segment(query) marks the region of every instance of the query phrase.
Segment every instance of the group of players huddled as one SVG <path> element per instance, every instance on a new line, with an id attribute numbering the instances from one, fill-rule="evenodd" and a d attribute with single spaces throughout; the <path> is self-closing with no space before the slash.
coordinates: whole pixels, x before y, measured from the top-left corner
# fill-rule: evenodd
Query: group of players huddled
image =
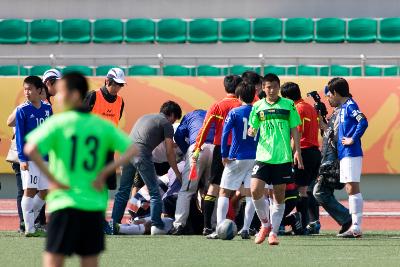
<path id="1" fill-rule="evenodd" d="M 25 78 L 23 86 L 26 102 L 16 108 L 8 120 L 8 125 L 15 128 L 15 137 L 19 163 L 23 194 L 20 205 L 22 227 L 26 236 L 41 236 L 45 230 L 34 223 L 46 202 L 47 210 L 51 213 L 46 232 L 47 236 L 45 260 L 46 266 L 61 266 L 65 257 L 75 253 L 81 256 L 83 266 L 96 266 L 100 252 L 104 249 L 104 234 L 123 234 L 180 235 L 201 233 L 210 239 L 217 239 L 216 228 L 226 217 L 234 220 L 241 229 L 238 234 L 245 240 L 255 235 L 255 244 L 262 244 L 267 237 L 269 245 L 279 245 L 278 234 L 287 234 L 284 226 L 291 226 L 290 234 L 319 234 L 319 204 L 341 225 L 338 237 L 362 237 L 361 224 L 363 201 L 359 186 L 362 166 L 361 138 L 369 124 L 352 98 L 347 81 L 342 78 L 332 78 L 324 89 L 327 100 L 334 109 L 327 122 L 312 105 L 303 100 L 299 86 L 291 81 L 281 85 L 280 80 L 275 74 L 267 74 L 263 77 L 252 71 L 247 71 L 240 76 L 230 75 L 224 78 L 225 97 L 211 106 L 208 111 L 195 110 L 182 117 L 182 110 L 175 101 L 167 101 L 161 107 L 159 113 L 144 115 L 137 120 L 128 136 L 116 128 L 126 105 L 119 93 L 126 83 L 124 73 L 120 68 L 113 68 L 108 72 L 103 88 L 89 92 L 87 80 L 78 73 L 66 74 L 63 78 L 57 70 L 48 70 L 41 79 L 35 75 Z M 105 216 L 109 189 L 116 189 L 115 169 L 123 165 L 120 185 L 115 197 L 111 220 L 107 222 Z M 349 210 L 335 199 L 333 191 L 345 187 L 349 197 Z M 56 94 L 63 111 L 53 116 L 50 98 Z M 123 223 L 126 208 L 131 218 Z M 320 150 L 318 137 L 321 132 L 323 143 Z M 114 151 L 122 153 L 114 162 Z M 173 125 L 181 119 L 179 125 Z"/>

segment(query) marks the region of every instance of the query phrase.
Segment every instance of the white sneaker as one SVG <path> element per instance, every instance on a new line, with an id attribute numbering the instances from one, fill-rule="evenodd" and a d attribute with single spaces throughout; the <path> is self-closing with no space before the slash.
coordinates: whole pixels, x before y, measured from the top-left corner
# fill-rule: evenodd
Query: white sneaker
<path id="1" fill-rule="evenodd" d="M 165 229 L 162 229 L 155 226 L 152 226 L 151 229 L 151 235 L 165 235 L 169 232 Z"/>
<path id="2" fill-rule="evenodd" d="M 354 226 L 347 231 L 341 234 L 338 234 L 337 237 L 348 238 L 360 238 L 362 237 L 362 233 L 360 228 L 358 227 L 354 227 Z"/>

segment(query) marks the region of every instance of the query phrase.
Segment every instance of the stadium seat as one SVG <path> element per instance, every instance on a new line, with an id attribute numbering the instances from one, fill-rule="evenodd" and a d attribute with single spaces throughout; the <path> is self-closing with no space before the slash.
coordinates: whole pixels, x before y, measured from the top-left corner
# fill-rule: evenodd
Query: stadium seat
<path id="1" fill-rule="evenodd" d="M 139 19 L 131 19 L 126 22 L 125 27 L 125 41 L 129 43 L 149 43 L 154 42 L 155 38 L 155 23 L 153 20 L 149 19 L 141 18 L 137 18 Z"/>
<path id="2" fill-rule="evenodd" d="M 60 36 L 60 29 L 59 24 L 56 20 L 52 19 L 36 19 L 38 20 L 33 20 L 30 24 L 30 29 L 29 42 L 32 43 L 55 43 L 59 42 Z"/>
<path id="3" fill-rule="evenodd" d="M 280 19 L 276 18 L 258 18 L 260 19 L 256 19 L 253 23 L 252 32 L 252 41 L 257 42 L 280 42 L 282 39 L 282 22 Z"/>
<path id="4" fill-rule="evenodd" d="M 36 65 L 31 67 L 29 71 L 29 75 L 32 75 L 41 76 L 45 73 L 44 72 L 52 68 L 52 66 L 48 65 Z"/>
<path id="5" fill-rule="evenodd" d="M 61 34 L 60 41 L 66 43 L 89 43 L 91 40 L 91 23 L 89 20 L 85 19 L 66 19 L 61 22 Z"/>
<path id="6" fill-rule="evenodd" d="M 376 41 L 377 35 L 377 22 L 375 19 L 369 18 L 355 18 L 357 19 L 353 19 L 348 22 L 348 31 L 347 40 L 348 42 L 357 43 L 371 43 Z"/>
<path id="7" fill-rule="evenodd" d="M 163 74 L 165 76 L 191 76 L 193 68 L 186 67 L 181 65 L 166 65 L 165 67 L 164 65 Z"/>
<path id="8" fill-rule="evenodd" d="M 299 65 L 298 68 L 298 75 L 301 76 L 316 76 L 318 75 L 318 71 L 319 67 L 312 66 L 306 65 Z"/>
<path id="9" fill-rule="evenodd" d="M 241 75 L 246 71 L 250 70 L 253 71 L 255 70 L 254 67 L 242 65 L 234 65 L 229 68 L 230 70 L 230 74 L 233 75 Z"/>
<path id="10" fill-rule="evenodd" d="M 14 76 L 23 75 L 27 75 L 28 73 L 27 69 L 22 66 L 14 65 L 2 65 L 4 66 L 0 66 L 0 76 Z M 17 72 L 21 71 L 20 72 L 20 73 Z M 19 69 L 20 67 L 20 71 Z"/>
<path id="11" fill-rule="evenodd" d="M 95 69 L 96 73 L 95 71 L 95 76 L 106 76 L 108 72 L 111 68 L 115 68 L 116 67 L 120 68 L 119 66 L 113 65 L 100 65 L 102 66 L 97 66 Z"/>
<path id="12" fill-rule="evenodd" d="M 350 76 L 350 68 L 345 66 L 339 65 L 333 65 L 329 66 L 324 66 L 320 68 L 320 74 L 318 75 L 323 76 Z M 331 74 L 329 75 L 329 69 L 331 70 Z"/>
<path id="13" fill-rule="evenodd" d="M 94 43 L 118 43 L 122 42 L 123 38 L 123 24 L 121 20 L 117 19 L 99 19 L 94 22 L 93 39 Z"/>
<path id="14" fill-rule="evenodd" d="M 399 74 L 399 67 L 397 66 L 391 66 L 387 67 L 384 67 L 383 70 L 383 76 L 398 76 Z"/>
<path id="15" fill-rule="evenodd" d="M 186 38 L 187 24 L 184 20 L 176 18 L 173 18 L 169 19 L 164 19 L 160 20 L 157 24 L 158 29 L 157 30 L 157 36 L 156 38 L 157 42 L 162 43 L 182 43 L 186 42 Z"/>
<path id="16" fill-rule="evenodd" d="M 246 19 L 236 18 L 230 18 L 232 19 L 227 19 L 221 22 L 221 33 L 220 40 L 223 42 L 249 42 L 250 40 L 250 21 Z"/>
<path id="17" fill-rule="evenodd" d="M 340 43 L 344 42 L 346 33 L 346 24 L 344 20 L 343 19 L 335 18 L 325 18 L 318 20 L 316 23 L 316 32 L 315 41 L 321 43 Z"/>
<path id="18" fill-rule="evenodd" d="M 87 66 L 79 65 L 69 65 L 71 66 L 66 66 L 66 67 L 62 69 L 62 73 L 65 74 L 72 72 L 78 72 L 82 74 L 83 75 L 88 76 L 92 76 L 93 74 L 93 69 Z"/>
<path id="19" fill-rule="evenodd" d="M 365 68 L 365 76 L 382 76 L 382 68 L 374 66 L 366 65 Z M 362 74 L 362 70 L 361 66 L 357 66 L 352 68 L 351 76 L 363 76 Z"/>
<path id="20" fill-rule="evenodd" d="M 148 65 L 135 65 L 128 68 L 128 75 L 131 76 L 154 76 L 158 74 L 158 68 L 153 67 Z"/>
<path id="21" fill-rule="evenodd" d="M 379 40 L 381 42 L 400 42 L 400 17 L 396 18 L 387 18 L 383 19 L 380 21 Z"/>
<path id="22" fill-rule="evenodd" d="M 221 76 L 222 74 L 221 68 L 215 66 L 209 65 L 199 65 L 197 68 L 197 76 Z"/>
<path id="23" fill-rule="evenodd" d="M 310 42 L 313 40 L 314 34 L 314 23 L 312 19 L 310 18 L 288 18 L 284 25 L 284 41 L 290 43 L 297 42 L 301 43 Z"/>
<path id="24" fill-rule="evenodd" d="M 217 20 L 204 18 L 205 19 L 195 19 L 189 22 L 189 34 L 188 41 L 191 43 L 214 43 L 218 41 L 218 24 Z"/>
<path id="25" fill-rule="evenodd" d="M 154 76 L 158 74 L 158 68 L 153 67 L 148 65 L 137 65 L 129 67 L 128 71 L 128 75 L 131 76 Z"/>
<path id="26" fill-rule="evenodd" d="M 22 44 L 27 43 L 28 37 L 27 33 L 28 27 L 27 23 L 23 20 L 19 19 L 8 19 L 0 21 L 0 43 L 3 44 Z"/>
<path id="27" fill-rule="evenodd" d="M 269 73 L 272 73 L 278 75 L 285 75 L 286 73 L 286 67 L 282 66 L 269 65 L 265 66 L 264 67 L 264 71 L 263 75 L 265 75 Z M 255 72 L 261 75 L 262 75 L 261 71 L 261 67 L 256 67 L 255 70 Z"/>

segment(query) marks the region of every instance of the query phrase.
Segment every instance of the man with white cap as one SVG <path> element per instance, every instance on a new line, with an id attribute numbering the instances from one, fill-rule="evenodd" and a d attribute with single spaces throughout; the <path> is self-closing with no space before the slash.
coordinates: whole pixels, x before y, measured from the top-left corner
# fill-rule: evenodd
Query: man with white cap
<path id="1" fill-rule="evenodd" d="M 108 71 L 106 78 L 104 86 L 99 89 L 89 92 L 85 100 L 85 104 L 92 113 L 96 114 L 105 119 L 110 121 L 117 126 L 118 126 L 119 121 L 122 116 L 124 108 L 124 102 L 121 96 L 118 95 L 119 92 L 126 84 L 124 72 L 121 68 L 113 68 Z M 107 184 L 108 188 L 112 190 L 116 189 L 116 174 L 110 176 L 107 180 Z M 107 162 L 110 162 L 114 160 L 114 154 L 110 152 L 107 158 Z"/>
<path id="2" fill-rule="evenodd" d="M 123 70 L 119 68 L 113 68 L 108 71 L 106 78 L 104 86 L 97 90 L 90 92 L 86 98 L 85 101 L 89 109 L 93 113 L 97 114 L 107 120 L 111 121 L 117 126 L 122 115 L 124 107 L 124 102 L 121 96 L 118 95 L 119 92 L 124 86 L 126 84 L 125 77 Z"/>
<path id="3" fill-rule="evenodd" d="M 42 77 L 42 81 L 45 86 L 46 98 L 48 103 L 49 102 L 51 105 L 50 98 L 50 97 L 55 96 L 56 92 L 55 84 L 57 80 L 61 79 L 62 75 L 60 71 L 56 69 L 50 69 L 45 72 L 44 73 Z"/>

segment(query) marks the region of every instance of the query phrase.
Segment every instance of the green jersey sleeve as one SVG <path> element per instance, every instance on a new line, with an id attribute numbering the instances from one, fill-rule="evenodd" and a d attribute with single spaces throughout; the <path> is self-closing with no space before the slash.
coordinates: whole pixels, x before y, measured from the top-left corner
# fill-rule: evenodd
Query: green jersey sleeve
<path id="1" fill-rule="evenodd" d="M 30 133 L 27 135 L 26 139 L 27 143 L 30 143 L 36 145 L 40 154 L 43 156 L 47 155 L 49 152 L 55 145 L 57 137 L 57 121 L 53 119 L 55 118 L 53 117 L 52 117 L 48 119 L 42 124 Z"/>
<path id="2" fill-rule="evenodd" d="M 257 129 L 259 129 L 260 125 L 260 121 L 257 112 L 257 106 L 253 106 L 249 117 L 249 124 L 252 128 Z"/>
<path id="3" fill-rule="evenodd" d="M 289 122 L 289 126 L 291 129 L 296 127 L 300 125 L 301 125 L 301 119 L 299 114 L 296 108 L 294 103 L 292 101 L 290 108 Z"/>
<path id="4" fill-rule="evenodd" d="M 112 140 L 111 144 L 113 145 L 112 149 L 115 151 L 122 153 L 126 152 L 132 143 L 129 137 L 122 131 L 113 125 L 111 125 L 111 129 L 109 132 L 109 140 Z"/>

